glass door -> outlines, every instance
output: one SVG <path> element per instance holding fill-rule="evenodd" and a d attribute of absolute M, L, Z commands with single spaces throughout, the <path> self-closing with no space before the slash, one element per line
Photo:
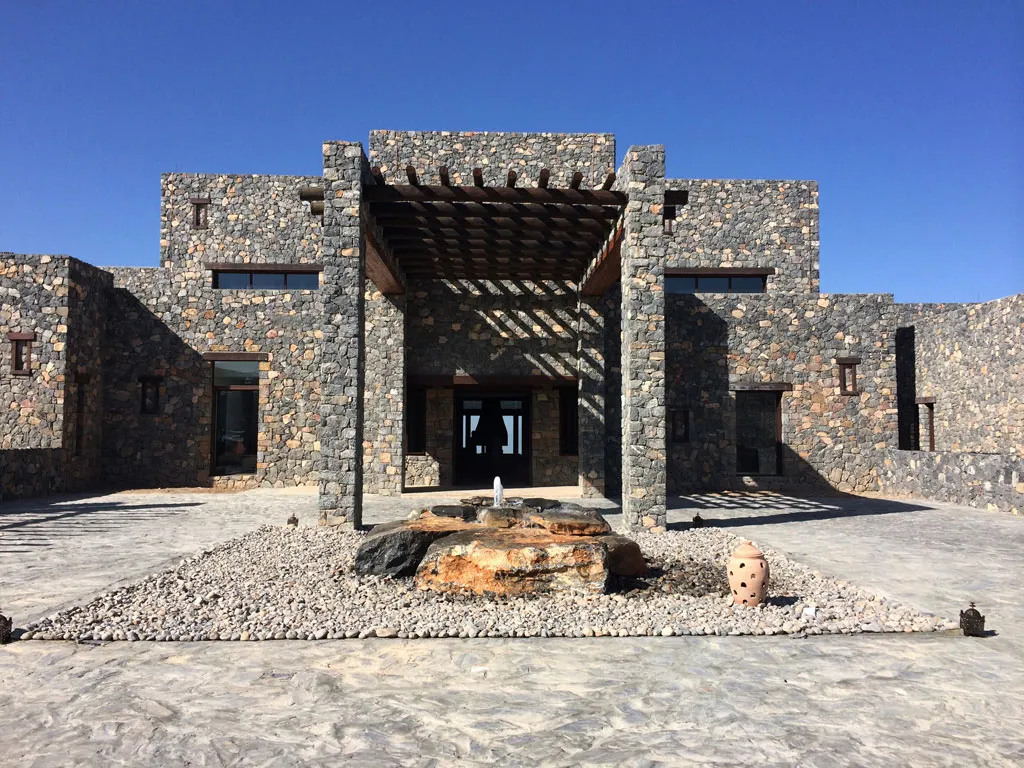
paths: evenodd
<path fill-rule="evenodd" d="M 530 439 L 529 396 L 503 396 L 466 394 L 457 396 L 455 434 L 455 460 L 454 471 L 456 484 L 490 487 L 495 476 L 501 477 L 504 485 L 528 485 L 530 481 L 529 443 Z"/>

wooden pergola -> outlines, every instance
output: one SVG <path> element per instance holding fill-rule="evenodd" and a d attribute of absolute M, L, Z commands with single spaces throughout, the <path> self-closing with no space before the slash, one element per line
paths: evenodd
<path fill-rule="evenodd" d="M 551 280 L 580 282 L 595 256 L 601 261 L 617 243 L 616 233 L 621 234 L 620 218 L 628 195 L 611 189 L 616 175 L 610 172 L 599 189 L 581 189 L 583 173 L 575 172 L 568 188 L 549 187 L 550 170 L 541 170 L 536 187 L 518 187 L 516 171 L 508 171 L 504 187 L 484 187 L 482 168 L 473 169 L 473 186 L 451 185 L 447 166 L 437 168 L 440 185 L 420 184 L 416 170 L 408 165 L 404 184 L 390 184 L 378 167 L 371 170 L 374 184 L 363 187 L 364 223 L 367 234 L 366 274 L 386 293 L 403 293 L 403 276 L 413 279 L 488 280 Z M 322 202 L 317 202 L 313 188 L 299 191 L 311 204 L 314 214 L 322 211 Z"/>

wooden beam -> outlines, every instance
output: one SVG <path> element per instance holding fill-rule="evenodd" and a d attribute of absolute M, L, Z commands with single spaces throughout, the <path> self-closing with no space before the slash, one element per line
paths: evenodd
<path fill-rule="evenodd" d="M 514 215 L 481 215 L 461 216 L 443 212 L 417 213 L 413 215 L 406 213 L 393 214 L 375 207 L 374 219 L 382 226 L 389 230 L 395 227 L 405 227 L 422 228 L 445 227 L 467 230 L 487 230 L 498 227 L 549 232 L 577 232 L 591 235 L 598 234 L 602 243 L 611 230 L 611 221 L 597 221 L 589 219 L 570 219 Z"/>
<path fill-rule="evenodd" d="M 318 263 L 253 263 L 231 262 L 206 262 L 203 269 L 215 271 L 250 272 L 279 272 L 302 273 L 317 273 L 323 271 L 323 265 Z"/>
<path fill-rule="evenodd" d="M 600 297 L 621 278 L 621 238 L 616 238 L 610 249 L 599 258 L 595 267 L 580 287 L 579 292 L 584 295 Z"/>
<path fill-rule="evenodd" d="M 606 177 L 603 183 L 601 189 L 607 191 L 611 189 L 616 179 L 616 175 L 614 172 L 610 172 Z"/>
<path fill-rule="evenodd" d="M 794 388 L 792 383 L 774 382 L 731 382 L 728 387 L 729 391 L 764 391 L 768 392 L 775 391 L 792 391 Z"/>
<path fill-rule="evenodd" d="M 516 171 L 509 171 L 507 185 L 503 187 L 407 185 L 390 185 L 386 187 L 371 187 L 363 190 L 363 198 L 369 202 L 467 202 L 490 203 L 517 203 L 596 206 L 620 208 L 628 202 L 628 197 L 625 193 L 603 189 L 597 190 L 538 188 L 514 187 L 517 178 Z M 617 211 L 612 211 L 612 218 L 617 217 Z"/>
<path fill-rule="evenodd" d="M 566 242 L 585 244 L 596 251 L 608 237 L 601 230 L 555 230 L 542 227 L 508 227 L 490 226 L 470 227 L 459 224 L 448 226 L 436 225 L 418 226 L 388 225 L 383 227 L 384 236 L 389 243 L 427 237 L 440 237 L 498 239 L 505 239 L 525 241 Z"/>
<path fill-rule="evenodd" d="M 561 219 L 576 222 L 592 220 L 605 223 L 610 229 L 610 223 L 619 217 L 620 209 L 602 205 L 547 205 L 535 203 L 428 202 L 376 202 L 371 205 L 374 216 L 403 216 L 407 218 L 438 216 L 491 218 L 497 216 L 514 218 L 527 217 L 549 220 Z M 372 190 L 381 189 L 373 187 L 363 189 L 364 196 Z M 525 190 L 516 189 L 509 192 L 520 192 Z"/>
<path fill-rule="evenodd" d="M 458 249 L 490 249 L 513 251 L 517 249 L 524 251 L 543 251 L 564 253 L 568 252 L 584 254 L 588 261 L 595 250 L 588 245 L 565 240 L 526 240 L 478 237 L 469 238 L 429 235 L 422 237 L 400 238 L 388 236 L 388 243 L 397 251 L 411 249 L 415 250 L 422 247 L 443 249 L 447 248 Z"/>
<path fill-rule="evenodd" d="M 482 168 L 474 168 L 472 172 L 475 187 L 483 187 L 483 183 Z"/>
<path fill-rule="evenodd" d="M 591 258 L 592 253 L 582 249 L 574 251 L 570 250 L 563 251 L 543 250 L 539 249 L 531 252 L 526 252 L 521 248 L 505 248 L 482 246 L 444 247 L 432 247 L 428 244 L 423 244 L 416 248 L 394 249 L 395 258 L 402 262 L 413 257 L 442 258 L 477 258 L 481 259 L 506 257 L 511 258 L 542 258 L 547 254 L 552 254 L 549 258 L 553 260 L 570 260 L 584 264 Z"/>
<path fill-rule="evenodd" d="M 439 174 L 442 186 L 450 186 L 450 180 L 448 168 L 445 164 L 439 167 Z"/>
<path fill-rule="evenodd" d="M 582 181 L 583 175 L 581 171 L 577 171 L 573 173 L 573 174 L 570 186 L 574 190 L 578 190 Z"/>
<path fill-rule="evenodd" d="M 764 268 L 748 268 L 744 267 L 732 268 L 690 268 L 680 267 L 678 268 L 665 268 L 664 273 L 665 277 L 690 277 L 713 276 L 767 276 L 776 274 L 775 268 L 768 267 Z"/>
<path fill-rule="evenodd" d="M 544 189 L 548 187 L 550 172 L 547 168 L 542 168 L 540 172 L 538 183 L 538 187 Z"/>
<path fill-rule="evenodd" d="M 406 169 L 406 173 L 409 181 L 409 184 L 415 187 L 418 183 L 416 169 L 411 165 L 407 165 Z"/>
<path fill-rule="evenodd" d="M 378 186 L 385 186 L 387 183 L 386 179 L 380 166 L 375 166 L 371 168 L 371 174 L 373 178 Z"/>
<path fill-rule="evenodd" d="M 424 387 L 484 386 L 495 388 L 518 387 L 540 387 L 569 386 L 578 384 L 578 377 L 568 375 L 532 375 L 518 376 L 496 375 L 424 375 L 410 374 L 409 379 L 409 386 Z"/>
<path fill-rule="evenodd" d="M 366 275 L 380 290 L 384 294 L 401 294 L 405 292 L 398 269 L 392 266 L 386 257 L 386 252 L 379 242 L 371 226 L 364 226 L 366 251 L 365 256 L 365 269 Z"/>

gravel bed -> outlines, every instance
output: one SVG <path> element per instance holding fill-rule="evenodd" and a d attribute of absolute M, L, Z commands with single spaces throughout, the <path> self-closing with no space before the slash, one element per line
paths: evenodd
<path fill-rule="evenodd" d="M 806 568 L 769 549 L 762 548 L 771 568 L 770 601 L 756 608 L 732 606 L 724 563 L 742 540 L 721 529 L 705 528 L 659 534 L 631 533 L 653 569 L 649 578 L 616 580 L 609 594 L 594 596 L 556 594 L 509 598 L 433 594 L 416 590 L 411 580 L 356 576 L 353 569 L 354 554 L 364 534 L 319 527 L 266 527 L 184 560 L 174 567 L 28 626 L 21 639 L 109 640 L 259 640 L 388 637 L 549 637 L 818 634 L 955 630 L 957 623 L 921 612 Z"/>

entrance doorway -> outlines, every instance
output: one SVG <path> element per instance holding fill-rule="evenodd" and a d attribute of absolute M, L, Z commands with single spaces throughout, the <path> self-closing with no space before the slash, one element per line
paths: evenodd
<path fill-rule="evenodd" d="M 502 395 L 474 393 L 456 393 L 455 422 L 454 481 L 456 485 L 490 486 L 495 476 L 501 477 L 503 485 L 529 485 L 531 481 L 530 462 L 530 438 L 531 434 L 530 399 L 528 395 Z"/>
<path fill-rule="evenodd" d="M 259 363 L 250 361 L 218 361 L 213 363 L 214 373 L 214 394 L 212 475 L 251 474 L 256 472 L 257 454 L 259 387 Z"/>
<path fill-rule="evenodd" d="M 736 470 L 739 475 L 782 475 L 781 391 L 736 391 Z"/>

